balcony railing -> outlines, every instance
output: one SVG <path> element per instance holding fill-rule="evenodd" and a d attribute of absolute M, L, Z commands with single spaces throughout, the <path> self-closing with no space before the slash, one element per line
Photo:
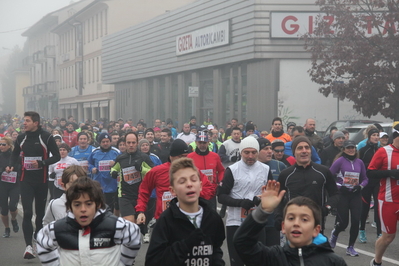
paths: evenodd
<path fill-rule="evenodd" d="M 23 67 L 29 67 L 33 65 L 33 58 L 32 56 L 28 56 L 24 58 L 23 59 L 22 61 Z"/>
<path fill-rule="evenodd" d="M 36 63 L 41 63 L 46 61 L 46 58 L 44 56 L 44 52 L 42 51 L 37 51 L 37 52 L 33 54 L 33 62 Z"/>

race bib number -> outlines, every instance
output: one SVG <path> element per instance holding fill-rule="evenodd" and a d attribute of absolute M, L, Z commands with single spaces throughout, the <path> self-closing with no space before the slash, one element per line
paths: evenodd
<path fill-rule="evenodd" d="M 17 176 L 17 172 L 13 171 L 8 173 L 4 171 L 1 176 L 1 181 L 9 183 L 16 183 Z"/>
<path fill-rule="evenodd" d="M 252 208 L 248 210 L 247 210 L 243 208 L 241 208 L 241 222 L 243 222 L 254 209 L 255 211 L 255 207 Z"/>
<path fill-rule="evenodd" d="M 353 188 L 355 186 L 359 185 L 359 176 L 360 174 L 355 172 L 351 172 L 345 171 L 343 179 L 343 186 L 347 187 L 348 188 Z"/>
<path fill-rule="evenodd" d="M 203 174 L 207 176 L 209 181 L 212 183 L 213 183 L 213 169 L 207 169 L 203 170 L 200 170 Z"/>
<path fill-rule="evenodd" d="M 162 211 L 164 211 L 169 208 L 170 204 L 170 201 L 175 197 L 168 191 L 167 191 L 163 193 L 162 198 Z"/>
<path fill-rule="evenodd" d="M 87 160 L 81 160 L 83 161 L 79 161 L 79 165 L 85 170 L 88 175 L 89 173 L 89 164 Z"/>
<path fill-rule="evenodd" d="M 109 172 L 111 169 L 111 164 L 113 164 L 113 161 L 111 160 L 102 160 L 104 161 L 99 161 L 99 169 L 97 169 L 101 172 Z"/>
<path fill-rule="evenodd" d="M 130 167 L 124 168 L 122 170 L 123 176 L 123 180 L 130 185 L 140 182 L 141 182 L 141 176 L 140 172 L 138 172 L 134 166 Z"/>
<path fill-rule="evenodd" d="M 42 168 L 39 167 L 35 168 L 33 164 L 36 161 L 42 161 L 42 157 L 25 157 L 24 160 L 24 169 L 27 170 L 38 170 Z"/>
<path fill-rule="evenodd" d="M 61 185 L 62 183 L 62 174 L 57 174 L 54 184 L 58 189 L 63 190 L 64 190 Z"/>

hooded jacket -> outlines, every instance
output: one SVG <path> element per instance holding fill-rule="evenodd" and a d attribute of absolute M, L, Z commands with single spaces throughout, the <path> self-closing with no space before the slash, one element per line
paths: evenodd
<path fill-rule="evenodd" d="M 225 238 L 225 232 L 223 222 L 220 216 L 208 206 L 207 202 L 199 197 L 199 203 L 203 210 L 203 214 L 200 227 L 203 233 L 203 241 L 198 242 L 191 250 L 186 241 L 189 235 L 196 229 L 192 223 L 179 209 L 177 205 L 177 197 L 170 202 L 170 208 L 164 211 L 156 223 L 147 252 L 145 265 L 163 265 L 167 266 L 172 265 L 178 266 L 188 265 L 187 260 L 191 262 L 190 265 L 206 265 L 213 266 L 225 264 L 222 258 L 223 254 L 221 247 Z M 191 263 L 194 259 L 198 264 Z M 203 253 L 199 252 L 202 247 Z"/>
<path fill-rule="evenodd" d="M 299 248 L 291 248 L 288 243 L 283 247 L 276 245 L 271 247 L 267 247 L 260 243 L 258 243 L 258 234 L 264 227 L 267 220 L 268 214 L 264 212 L 258 207 L 244 221 L 237 231 L 234 237 L 234 242 L 235 248 L 243 261 L 248 266 L 272 265 L 275 266 L 330 266 L 328 265 L 340 266 L 347 265 L 343 259 L 335 254 L 329 245 L 327 237 L 321 234 L 314 238 L 312 244 Z"/>

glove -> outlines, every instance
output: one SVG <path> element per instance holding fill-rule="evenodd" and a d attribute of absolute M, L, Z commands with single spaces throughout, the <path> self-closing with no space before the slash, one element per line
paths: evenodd
<path fill-rule="evenodd" d="M 49 177 L 52 179 L 55 179 L 56 177 L 56 173 L 54 172 L 52 172 Z"/>
<path fill-rule="evenodd" d="M 243 209 L 248 210 L 255 206 L 253 201 L 252 201 L 248 199 L 243 199 L 240 204 L 240 207 L 245 208 Z"/>
<path fill-rule="evenodd" d="M 399 178 L 399 170 L 395 169 L 394 170 L 390 170 L 391 174 L 392 177 L 398 180 Z"/>
<path fill-rule="evenodd" d="M 204 242 L 205 236 L 202 230 L 202 229 L 198 228 L 191 232 L 187 239 L 184 240 L 186 244 L 190 251 L 191 251 L 194 246 L 200 245 L 200 244 L 203 240 Z"/>
<path fill-rule="evenodd" d="M 349 189 L 345 186 L 341 186 L 340 191 L 342 193 L 348 193 L 349 191 Z"/>
<path fill-rule="evenodd" d="M 117 179 L 119 173 L 116 171 L 112 171 L 111 176 L 112 178 Z"/>
<path fill-rule="evenodd" d="M 134 165 L 137 171 L 140 172 L 142 171 L 142 162 L 140 161 L 136 161 Z"/>
<path fill-rule="evenodd" d="M 260 197 L 254 196 L 253 200 L 253 204 L 256 206 L 257 206 L 261 203 L 261 199 L 259 198 Z"/>
<path fill-rule="evenodd" d="M 357 185 L 352 188 L 352 193 L 356 193 L 361 191 L 362 189 L 363 188 L 359 185 Z"/>

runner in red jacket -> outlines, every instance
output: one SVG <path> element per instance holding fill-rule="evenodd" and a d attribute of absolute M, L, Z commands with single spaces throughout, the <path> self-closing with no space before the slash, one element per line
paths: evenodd
<path fill-rule="evenodd" d="M 171 162 L 167 162 L 153 168 L 145 175 L 144 179 L 140 185 L 138 198 L 136 208 L 136 212 L 138 213 L 137 224 L 145 223 L 145 217 L 144 212 L 146 209 L 152 191 L 155 187 L 157 197 L 156 208 L 154 218 L 157 220 L 162 212 L 169 207 L 169 203 L 173 198 L 169 190 L 170 183 L 169 176 L 169 171 Z M 186 157 L 188 153 L 188 146 L 184 141 L 177 139 L 172 144 L 169 159 L 172 161 L 182 157 Z M 216 191 L 214 186 L 208 180 L 207 176 L 201 173 L 200 174 L 202 185 L 202 190 L 200 196 L 208 200 L 214 196 Z"/>
<path fill-rule="evenodd" d="M 191 153 L 187 155 L 187 157 L 193 159 L 196 166 L 200 172 L 206 175 L 216 190 L 217 186 L 223 179 L 225 169 L 221 162 L 219 155 L 216 153 L 209 151 L 208 144 L 209 146 L 209 140 L 208 136 L 205 131 L 200 131 L 197 136 L 196 141 L 196 149 Z M 210 206 L 216 211 L 216 196 L 210 199 Z"/>

